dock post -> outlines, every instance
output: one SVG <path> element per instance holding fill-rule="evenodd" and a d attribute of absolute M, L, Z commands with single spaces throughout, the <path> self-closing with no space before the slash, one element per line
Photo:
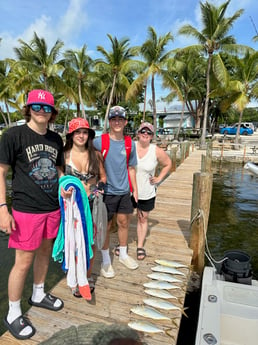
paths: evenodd
<path fill-rule="evenodd" d="M 211 197 L 212 187 L 212 174 L 208 172 L 198 172 L 194 174 L 193 181 L 192 199 L 191 220 L 190 231 L 191 229 L 190 247 L 193 251 L 192 264 L 194 267 L 194 269 L 200 276 L 204 267 L 204 262 L 205 240 L 207 230 L 210 208 Z"/>
<path fill-rule="evenodd" d="M 177 147 L 172 147 L 170 151 L 170 156 L 172 164 L 171 168 L 171 172 L 177 171 L 176 170 L 176 166 L 177 150 L 178 150 Z"/>

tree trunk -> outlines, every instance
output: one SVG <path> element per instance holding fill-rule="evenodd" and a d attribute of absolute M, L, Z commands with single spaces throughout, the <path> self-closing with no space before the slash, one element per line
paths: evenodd
<path fill-rule="evenodd" d="M 108 103 L 105 115 L 104 125 L 103 132 L 104 133 L 108 132 L 107 131 L 107 127 L 108 117 L 109 112 L 112 102 L 114 90 L 116 81 L 116 76 L 117 76 L 115 73 L 113 80 L 112 87 Z"/>
<path fill-rule="evenodd" d="M 144 84 L 144 101 L 143 116 L 143 122 L 145 122 L 145 118 L 146 104 L 147 90 L 147 79 Z"/>
<path fill-rule="evenodd" d="M 79 80 L 78 86 L 79 96 L 81 107 L 82 117 L 85 119 L 87 119 L 87 117 L 85 113 L 84 105 L 81 92 L 81 81 Z"/>
<path fill-rule="evenodd" d="M 240 128 L 243 116 L 243 109 L 240 113 L 238 125 L 235 139 L 235 144 L 238 144 L 239 142 L 240 132 Z"/>
<path fill-rule="evenodd" d="M 206 94 L 204 112 L 203 125 L 202 129 L 201 142 L 201 148 L 205 148 L 206 129 L 207 127 L 208 109 L 209 100 L 210 86 L 210 71 L 211 65 L 212 53 L 209 53 L 208 66 L 207 65 L 206 83 Z"/>
<path fill-rule="evenodd" d="M 180 121 L 176 136 L 176 140 L 178 140 L 180 132 L 180 130 L 182 126 L 184 114 L 185 108 L 185 102 L 183 99 L 182 105 L 182 109 Z"/>
<path fill-rule="evenodd" d="M 153 119 L 154 133 L 153 140 L 155 143 L 157 139 L 156 134 L 157 126 L 156 109 L 155 91 L 154 78 L 154 74 L 152 74 L 151 84 L 152 92 L 152 98 L 153 114 Z"/>

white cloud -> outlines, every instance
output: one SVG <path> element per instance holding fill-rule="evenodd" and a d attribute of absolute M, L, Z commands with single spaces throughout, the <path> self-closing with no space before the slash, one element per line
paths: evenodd
<path fill-rule="evenodd" d="M 20 45 L 17 39 L 21 39 L 27 43 L 29 43 L 32 39 L 35 31 L 40 38 L 44 38 L 49 48 L 53 46 L 58 39 L 62 40 L 65 44 L 66 48 L 78 48 L 75 43 L 84 27 L 88 27 L 89 23 L 87 14 L 84 8 L 88 1 L 82 0 L 70 0 L 69 4 L 65 12 L 58 16 L 58 12 L 48 11 L 48 15 L 44 14 L 36 18 L 36 14 L 32 14 L 32 20 L 28 22 L 28 27 L 23 30 L 18 36 L 13 35 L 9 32 L 0 32 L 0 36 L 2 40 L 0 44 L 0 59 L 11 58 L 16 58 L 12 47 L 19 47 Z"/>

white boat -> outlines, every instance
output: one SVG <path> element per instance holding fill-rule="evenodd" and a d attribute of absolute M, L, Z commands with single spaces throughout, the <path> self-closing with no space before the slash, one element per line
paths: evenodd
<path fill-rule="evenodd" d="M 258 165 L 252 162 L 248 162 L 244 165 L 244 169 L 245 169 L 249 172 L 254 175 L 257 175 L 258 177 Z"/>
<path fill-rule="evenodd" d="M 243 284 L 230 281 L 225 281 L 224 274 L 217 274 L 216 268 L 206 266 L 204 270 L 202 281 L 202 288 L 198 324 L 195 342 L 195 345 L 253 345 L 258 344 L 258 280 L 251 280 L 251 284 Z"/>

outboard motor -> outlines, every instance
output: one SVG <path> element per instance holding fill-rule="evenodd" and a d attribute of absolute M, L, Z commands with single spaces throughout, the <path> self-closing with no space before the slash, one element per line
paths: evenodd
<path fill-rule="evenodd" d="M 251 262 L 250 256 L 246 253 L 241 251 L 235 250 L 231 250 L 233 251 L 226 251 L 224 254 L 224 260 L 221 266 L 221 270 L 220 275 L 221 273 L 224 277 L 226 281 L 244 284 L 251 285 L 252 283 L 252 272 L 251 265 L 250 260 Z"/>

